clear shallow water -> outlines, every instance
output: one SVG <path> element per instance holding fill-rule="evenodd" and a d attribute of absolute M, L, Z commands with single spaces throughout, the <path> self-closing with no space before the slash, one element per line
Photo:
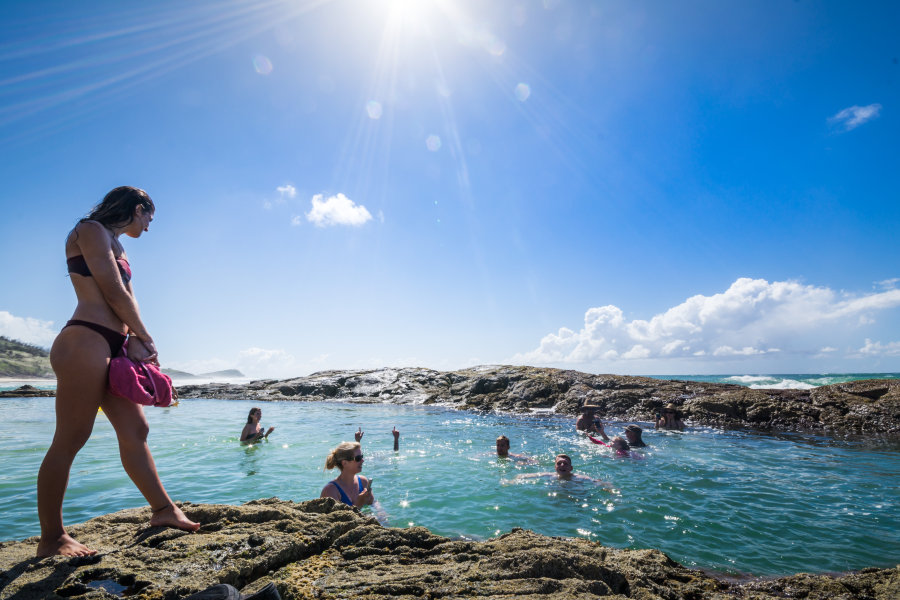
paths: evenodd
<path fill-rule="evenodd" d="M 150 443 L 163 480 L 174 499 L 208 503 L 236 503 L 272 496 L 299 501 L 314 498 L 335 473 L 321 470 L 328 450 L 363 426 L 364 473 L 373 476 L 380 517 L 390 526 L 422 525 L 441 535 L 484 539 L 520 526 L 553 536 L 583 537 L 620 548 L 659 548 L 687 566 L 759 575 L 850 570 L 870 566 L 894 566 L 900 558 L 900 446 L 895 442 L 831 440 L 812 436 L 787 435 L 775 436 L 697 428 L 681 434 L 646 432 L 644 460 L 621 459 L 575 434 L 571 419 L 474 414 L 433 407 L 334 403 L 263 403 L 264 425 L 277 425 L 269 441 L 248 448 L 236 441 L 252 402 L 187 400 L 175 408 L 146 410 L 151 424 Z M 54 431 L 53 398 L 0 400 L 0 465 L 0 539 L 19 539 L 39 533 L 34 501 L 36 473 Z M 74 463 L 65 506 L 66 522 L 72 524 L 102 514 L 145 503 L 120 466 L 114 432 L 106 419 L 99 415 L 92 437 Z M 571 455 L 577 471 L 611 483 L 614 492 L 594 483 L 562 482 L 549 478 L 515 481 L 517 474 L 552 471 L 554 455 L 561 450 Z M 530 454 L 539 464 L 525 465 L 495 457 L 494 440 L 501 432 L 512 439 L 512 452 Z M 393 453 L 390 430 L 395 424 L 401 432 L 401 451 Z M 621 433 L 620 424 L 607 427 L 609 434 Z"/>

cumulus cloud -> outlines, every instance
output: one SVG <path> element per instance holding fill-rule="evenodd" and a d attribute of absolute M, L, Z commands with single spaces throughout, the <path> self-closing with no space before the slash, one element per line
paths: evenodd
<path fill-rule="evenodd" d="M 890 342 L 886 344 L 882 344 L 881 342 L 873 342 L 869 339 L 866 339 L 863 347 L 859 349 L 859 354 L 866 356 L 900 356 L 900 342 Z"/>
<path fill-rule="evenodd" d="M 900 290 L 892 289 L 860 296 L 842 295 L 831 289 L 791 281 L 771 282 L 761 279 L 740 278 L 723 292 L 709 296 L 696 295 L 648 320 L 638 319 L 628 320 L 621 309 L 612 305 L 591 308 L 586 311 L 582 328 L 578 332 L 565 327 L 545 336 L 535 350 L 514 356 L 513 362 L 534 364 L 587 363 L 605 361 L 688 358 L 708 360 L 773 356 L 787 352 L 811 355 L 822 351 L 835 333 L 859 327 L 864 320 L 871 321 L 874 313 L 900 306 Z M 868 350 L 859 350 L 863 354 L 895 352 L 896 346 L 867 345 Z"/>
<path fill-rule="evenodd" d="M 53 321 L 44 321 L 29 317 L 18 317 L 7 311 L 0 311 L 0 335 L 15 340 L 43 347 L 50 347 L 57 333 L 53 325 Z"/>
<path fill-rule="evenodd" d="M 849 131 L 879 116 L 882 106 L 877 103 L 864 106 L 858 106 L 856 105 L 843 109 L 833 116 L 829 118 L 829 122 L 833 125 L 843 128 L 844 131 Z"/>
<path fill-rule="evenodd" d="M 341 192 L 324 200 L 322 194 L 314 195 L 311 201 L 312 208 L 306 215 L 307 220 L 319 227 L 335 226 L 337 225 L 360 226 L 371 220 L 372 216 L 364 206 L 356 204 Z"/>

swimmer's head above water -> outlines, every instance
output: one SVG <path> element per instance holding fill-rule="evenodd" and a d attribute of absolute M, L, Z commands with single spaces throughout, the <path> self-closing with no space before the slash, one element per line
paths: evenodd
<path fill-rule="evenodd" d="M 572 462 L 570 457 L 565 454 L 558 454 L 555 459 L 555 471 L 558 475 L 563 476 L 571 475 L 572 471 Z"/>
<path fill-rule="evenodd" d="M 336 467 L 343 471 L 347 467 L 356 466 L 354 467 L 361 471 L 364 459 L 361 450 L 361 445 L 357 442 L 342 442 L 330 452 L 326 460 L 325 469 L 333 469 Z"/>
<path fill-rule="evenodd" d="M 497 455 L 503 457 L 508 456 L 510 447 L 510 440 L 506 436 L 502 435 L 496 439 L 496 447 Z"/>

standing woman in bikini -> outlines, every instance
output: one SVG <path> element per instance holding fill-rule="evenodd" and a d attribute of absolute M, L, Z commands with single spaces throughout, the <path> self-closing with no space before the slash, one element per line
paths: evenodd
<path fill-rule="evenodd" d="M 125 340 L 129 335 L 128 352 L 131 359 L 158 364 L 156 347 L 141 319 L 131 284 L 131 271 L 123 247 L 118 239 L 123 234 L 136 239 L 148 230 L 155 210 L 152 200 L 143 190 L 127 186 L 113 189 L 87 217 L 79 221 L 66 239 L 65 247 L 68 269 L 78 302 L 73 316 L 56 338 L 50 352 L 51 364 L 57 378 L 55 435 L 38 473 L 37 496 L 41 535 L 37 551 L 38 556 L 62 555 L 83 556 L 97 553 L 67 535 L 63 525 L 62 506 L 73 458 L 90 437 L 98 408 L 102 408 L 116 432 L 123 466 L 152 509 L 151 526 L 168 526 L 193 531 L 200 525 L 189 520 L 168 496 L 159 478 L 147 443 L 148 425 L 141 406 L 106 393 L 109 361 L 119 353 Z"/>

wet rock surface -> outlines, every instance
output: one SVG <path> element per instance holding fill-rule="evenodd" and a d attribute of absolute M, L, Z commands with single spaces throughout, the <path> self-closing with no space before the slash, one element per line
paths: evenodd
<path fill-rule="evenodd" d="M 322 372 L 295 379 L 256 381 L 246 385 L 215 384 L 178 387 L 179 398 L 210 398 L 267 401 L 296 401 L 341 400 L 361 402 L 389 402 L 413 404 L 446 404 L 465 409 L 487 411 L 524 412 L 540 409 L 573 416 L 583 404 L 599 405 L 601 418 L 649 421 L 668 403 L 675 403 L 686 420 L 693 424 L 781 431 L 811 431 L 836 434 L 853 433 L 900 435 L 900 380 L 864 380 L 819 387 L 809 390 L 753 389 L 737 385 L 698 382 L 658 380 L 644 377 L 596 375 L 570 370 L 517 366 L 490 366 L 446 372 L 417 368 Z"/>
<path fill-rule="evenodd" d="M 872 569 L 836 576 L 801 574 L 778 579 L 737 581 L 718 578 L 683 567 L 658 550 L 618 550 L 585 540 L 547 537 L 522 529 L 482 542 L 455 540 L 433 535 L 424 528 L 395 529 L 382 527 L 373 519 L 328 498 L 299 503 L 270 499 L 250 502 L 242 506 L 183 504 L 186 515 L 204 524 L 196 534 L 148 526 L 149 509 L 129 509 L 94 519 L 69 529 L 78 540 L 100 551 L 96 557 L 34 559 L 37 538 L 0 544 L 0 600 L 76 599 L 91 600 L 125 597 L 161 600 L 176 600 L 217 583 L 230 583 L 247 594 L 273 582 L 285 600 L 357 598 L 371 599 L 456 598 L 608 599 L 683 600 L 803 598 L 807 599 L 886 600 L 900 598 L 900 568 Z"/>

